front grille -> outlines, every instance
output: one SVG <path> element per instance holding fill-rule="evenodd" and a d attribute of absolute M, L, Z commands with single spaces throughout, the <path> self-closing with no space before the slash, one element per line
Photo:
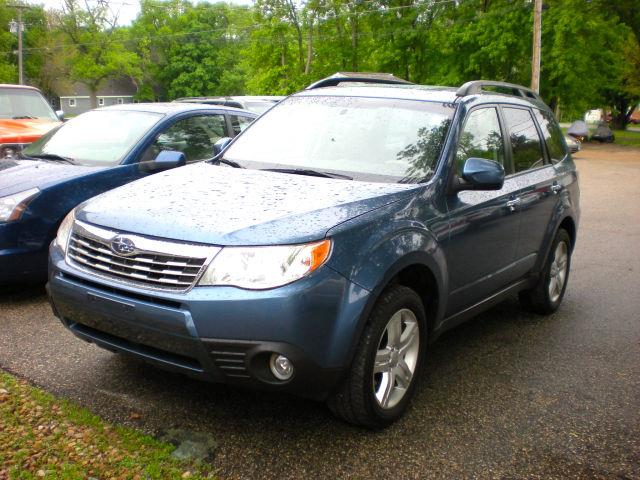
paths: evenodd
<path fill-rule="evenodd" d="M 154 251 L 137 250 L 133 255 L 124 256 L 114 253 L 110 247 L 111 240 L 107 238 L 99 238 L 91 233 L 86 234 L 75 228 L 69 241 L 67 253 L 68 258 L 83 268 L 90 271 L 126 282 L 154 288 L 184 291 L 194 285 L 202 271 L 208 259 L 206 250 L 201 247 L 191 248 L 201 254 L 196 257 L 183 256 L 172 253 L 161 253 Z M 166 243 L 175 250 L 177 245 Z M 188 250 L 190 246 L 184 245 L 183 249 Z"/>

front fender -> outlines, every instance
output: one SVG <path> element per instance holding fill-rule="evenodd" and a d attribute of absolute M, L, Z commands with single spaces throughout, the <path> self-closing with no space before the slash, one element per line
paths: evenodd
<path fill-rule="evenodd" d="M 437 228 L 447 223 L 446 217 L 434 215 L 429 229 L 422 223 L 416 221 L 414 215 L 409 215 L 407 211 L 416 213 L 410 202 L 397 202 L 351 220 L 331 229 L 327 234 L 334 240 L 334 248 L 328 266 L 337 271 L 354 283 L 372 292 L 358 320 L 357 330 L 351 350 L 354 351 L 368 317 L 379 296 L 392 279 L 404 268 L 414 265 L 420 265 L 429 269 L 435 281 L 437 290 L 435 301 L 436 310 L 431 327 L 436 328 L 444 316 L 448 279 L 445 257 L 437 236 L 431 230 L 446 232 L 446 228 Z M 426 296 L 429 292 L 416 292 Z"/>

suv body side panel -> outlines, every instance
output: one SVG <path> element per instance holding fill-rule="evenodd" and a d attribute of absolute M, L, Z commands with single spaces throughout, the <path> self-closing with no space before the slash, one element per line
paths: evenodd
<path fill-rule="evenodd" d="M 545 227 L 544 235 L 539 250 L 540 254 L 538 255 L 537 260 L 532 272 L 534 276 L 539 274 L 550 251 L 551 244 L 560 225 L 567 217 L 573 221 L 577 235 L 580 218 L 580 192 L 578 182 L 578 175 L 573 161 L 569 154 L 562 162 L 558 163 L 553 166 L 556 172 L 556 181 L 562 188 L 557 196 L 557 200 L 555 204 L 554 209 Z"/>

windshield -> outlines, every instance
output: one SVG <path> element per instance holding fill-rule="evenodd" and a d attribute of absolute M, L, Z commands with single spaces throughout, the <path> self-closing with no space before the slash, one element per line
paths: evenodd
<path fill-rule="evenodd" d="M 0 118 L 7 119 L 43 119 L 57 121 L 59 120 L 51 107 L 41 94 L 41 93 L 35 90 L 18 88 L 0 88 Z"/>
<path fill-rule="evenodd" d="M 109 166 L 119 164 L 125 156 L 147 131 L 159 121 L 162 115 L 154 113 L 134 111 L 104 110 L 93 110 L 75 117 L 41 138 L 24 149 L 23 154 L 28 157 L 33 156 L 48 155 L 69 158 L 75 163 L 84 165 Z"/>
<path fill-rule="evenodd" d="M 286 99 L 257 120 L 229 148 L 224 155 L 225 159 L 234 161 L 247 168 L 295 168 L 345 174 L 357 180 L 412 183 L 426 181 L 433 175 L 447 129 L 455 108 L 448 104 L 408 100 L 331 96 L 299 96 Z"/>
<path fill-rule="evenodd" d="M 251 101 L 245 103 L 244 107 L 245 109 L 259 114 L 263 113 L 273 106 L 277 102 L 265 101 Z"/>

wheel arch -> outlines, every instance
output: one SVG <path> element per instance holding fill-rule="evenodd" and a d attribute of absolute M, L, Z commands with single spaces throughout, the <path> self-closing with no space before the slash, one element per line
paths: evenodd
<path fill-rule="evenodd" d="M 554 235 L 554 238 L 559 229 L 563 229 L 567 231 L 571 240 L 571 245 L 570 245 L 572 252 L 575 246 L 577 233 L 577 228 L 575 222 L 571 216 L 566 216 L 559 224 Z"/>
<path fill-rule="evenodd" d="M 359 317 L 355 333 L 349 350 L 348 363 L 352 362 L 356 349 L 372 311 L 385 289 L 392 285 L 401 285 L 413 289 L 421 298 L 426 312 L 427 330 L 427 339 L 431 340 L 431 334 L 436 328 L 443 315 L 445 305 L 444 304 L 445 280 L 438 264 L 432 255 L 422 251 L 416 251 L 407 254 L 400 258 L 387 269 L 382 279 L 371 293 L 363 310 Z"/>

